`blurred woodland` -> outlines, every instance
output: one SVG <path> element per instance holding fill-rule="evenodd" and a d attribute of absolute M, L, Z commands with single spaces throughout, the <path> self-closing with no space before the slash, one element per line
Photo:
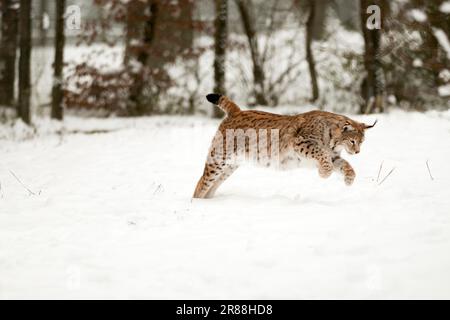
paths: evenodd
<path fill-rule="evenodd" d="M 62 120 L 66 112 L 92 115 L 143 116 L 161 114 L 202 114 L 212 117 L 222 117 L 220 109 L 205 109 L 204 95 L 210 92 L 219 92 L 252 106 L 278 107 L 311 104 L 321 109 L 339 112 L 368 113 L 383 112 L 390 108 L 400 108 L 420 111 L 449 108 L 450 88 L 450 2 L 443 0 L 405 0 L 401 1 L 369 0 L 161 0 L 97 0 L 81 1 L 59 0 L 1 0 L 0 71 L 0 121 L 16 116 L 31 125 L 33 115 L 43 115 Z"/>

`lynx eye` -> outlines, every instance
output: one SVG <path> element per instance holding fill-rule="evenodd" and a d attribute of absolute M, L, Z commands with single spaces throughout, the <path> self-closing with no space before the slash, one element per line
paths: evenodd
<path fill-rule="evenodd" d="M 356 144 L 355 140 L 351 140 L 352 145 L 355 145 Z"/>

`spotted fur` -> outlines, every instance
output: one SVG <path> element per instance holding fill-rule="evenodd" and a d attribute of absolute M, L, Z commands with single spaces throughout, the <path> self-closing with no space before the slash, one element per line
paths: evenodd
<path fill-rule="evenodd" d="M 244 112 L 232 101 L 225 96 L 217 94 L 208 94 L 207 100 L 217 105 L 226 113 L 226 117 L 219 126 L 216 136 L 212 143 L 202 176 L 198 182 L 194 194 L 194 198 L 211 198 L 219 187 L 240 165 L 240 161 L 236 160 L 239 155 L 248 160 L 251 148 L 256 144 L 260 142 L 261 138 L 245 140 L 245 147 L 241 151 L 233 141 L 233 149 L 219 148 L 219 144 L 226 145 L 226 138 L 227 130 L 240 130 L 255 129 L 278 130 L 278 146 L 271 145 L 272 141 L 268 132 L 267 147 L 270 155 L 273 148 L 277 148 L 278 156 L 276 165 L 282 168 L 301 166 L 303 162 L 312 162 L 318 169 L 319 175 L 323 178 L 327 178 L 335 171 L 343 174 L 346 185 L 351 185 L 355 178 L 355 172 L 351 165 L 339 155 L 344 148 L 349 154 L 355 154 L 360 152 L 360 147 L 364 139 L 365 130 L 375 125 L 367 125 L 353 120 L 345 116 L 323 111 L 313 111 L 301 114 L 290 116 L 250 110 Z M 260 156 L 259 148 L 254 147 L 258 151 L 254 160 L 257 164 L 266 166 L 273 165 L 274 159 Z"/>

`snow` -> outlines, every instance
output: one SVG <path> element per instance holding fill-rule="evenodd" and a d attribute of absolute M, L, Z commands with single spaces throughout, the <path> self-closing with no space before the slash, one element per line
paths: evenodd
<path fill-rule="evenodd" d="M 75 64 L 87 63 L 89 66 L 98 68 L 103 71 L 113 72 L 119 70 L 123 61 L 123 47 L 117 47 L 113 48 L 103 44 L 96 44 L 88 46 L 76 46 L 68 44 L 65 50 L 65 62 L 67 65 L 64 71 L 65 75 L 71 74 L 74 70 Z M 32 51 L 32 72 L 31 72 L 33 88 L 31 102 L 34 109 L 34 113 L 43 113 L 43 109 L 38 107 L 49 104 L 51 100 L 51 92 L 53 81 L 53 56 L 54 52 L 52 47 L 35 47 Z"/>
<path fill-rule="evenodd" d="M 425 22 L 427 20 L 427 16 L 422 10 L 416 9 L 412 9 L 410 12 L 411 17 L 416 21 L 419 22 Z"/>
<path fill-rule="evenodd" d="M 440 8 L 439 8 L 442 13 L 450 14 L 450 1 L 447 1 L 443 2 L 440 6 Z"/>
<path fill-rule="evenodd" d="M 408 113 L 398 111 L 376 117 L 379 121 L 376 127 L 368 132 L 360 155 L 346 156 L 355 168 L 358 177 L 353 187 L 346 187 L 338 174 L 324 181 L 312 170 L 277 171 L 250 167 L 242 167 L 218 190 L 216 198 L 208 200 L 190 199 L 201 173 L 208 146 L 218 122 L 204 118 L 182 117 L 161 117 L 130 119 L 90 119 L 68 118 L 63 126 L 37 117 L 36 131 L 30 132 L 18 123 L 0 128 L 0 298 L 192 298 L 450 298 L 450 171 L 448 164 L 450 153 L 450 112 Z M 354 117 L 372 123 L 376 116 Z M 380 183 L 394 167 L 392 174 Z M 381 162 L 382 170 L 376 183 Z"/>
<path fill-rule="evenodd" d="M 445 97 L 449 96 L 450 98 L 450 84 L 446 84 L 448 85 L 445 85 L 438 87 L 438 92 L 440 96 Z"/>
<path fill-rule="evenodd" d="M 450 70 L 446 69 L 444 69 L 439 73 L 439 77 L 445 82 L 450 82 Z"/>
<path fill-rule="evenodd" d="M 443 49 L 445 50 L 447 54 L 447 58 L 450 59 L 450 42 L 447 36 L 443 30 L 437 28 L 433 28 L 433 32 L 438 41 Z"/>
<path fill-rule="evenodd" d="M 415 60 L 414 58 L 413 65 L 413 66 L 419 68 L 423 66 L 423 61 L 420 59 L 416 58 Z"/>

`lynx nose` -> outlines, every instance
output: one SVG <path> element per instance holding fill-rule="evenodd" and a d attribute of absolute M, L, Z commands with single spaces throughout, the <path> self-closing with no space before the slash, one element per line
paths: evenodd
<path fill-rule="evenodd" d="M 355 153 L 357 154 L 361 151 L 358 150 L 356 150 Z"/>

